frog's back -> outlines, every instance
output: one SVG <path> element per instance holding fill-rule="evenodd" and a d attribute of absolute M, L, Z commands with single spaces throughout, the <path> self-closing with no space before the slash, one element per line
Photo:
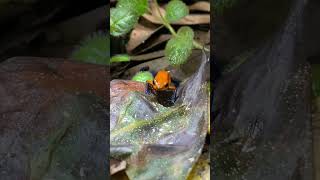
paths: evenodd
<path fill-rule="evenodd" d="M 162 88 L 171 82 L 171 78 L 169 72 L 164 70 L 160 70 L 157 74 L 155 78 L 155 81 L 156 79 L 158 86 L 159 84 L 159 88 Z"/>

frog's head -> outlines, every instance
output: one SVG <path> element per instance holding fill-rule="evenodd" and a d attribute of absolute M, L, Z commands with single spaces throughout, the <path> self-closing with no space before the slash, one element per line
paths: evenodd
<path fill-rule="evenodd" d="M 171 77 L 169 71 L 161 70 L 160 70 L 155 77 L 153 81 L 153 83 L 157 90 L 164 90 L 169 88 L 171 81 Z"/>

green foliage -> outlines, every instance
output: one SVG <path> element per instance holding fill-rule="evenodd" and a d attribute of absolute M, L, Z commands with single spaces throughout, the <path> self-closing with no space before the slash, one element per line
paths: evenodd
<path fill-rule="evenodd" d="M 139 17 L 130 7 L 120 6 L 122 7 L 112 8 L 111 7 L 110 14 L 110 31 L 111 35 L 116 36 L 120 36 L 125 34 L 129 32 L 134 26 L 137 22 Z"/>
<path fill-rule="evenodd" d="M 165 49 L 165 54 L 170 64 L 175 65 L 179 65 L 185 63 L 190 55 L 193 47 L 201 49 L 202 45 L 194 41 L 194 33 L 192 29 L 188 27 L 181 27 L 177 33 L 176 32 L 169 23 L 175 22 L 180 20 L 189 14 L 189 9 L 185 3 L 181 0 L 171 0 L 166 7 L 166 13 L 165 17 L 161 18 L 163 24 L 174 36 L 168 42 Z M 139 17 L 147 11 L 148 7 L 148 0 L 119 0 L 115 8 L 111 8 L 110 15 L 110 23 L 111 35 L 116 36 L 121 36 L 129 33 L 134 26 L 138 21 Z M 130 57 L 127 56 L 123 57 L 112 57 L 111 62 L 121 62 L 130 61 Z M 156 0 L 155 6 L 159 6 Z"/>
<path fill-rule="evenodd" d="M 109 34 L 107 33 L 95 33 L 91 36 L 90 36 L 83 41 L 77 50 L 76 50 L 72 53 L 71 58 L 79 61 L 96 64 L 107 65 L 109 64 L 110 55 L 109 54 L 110 46 L 109 48 L 110 41 Z"/>
<path fill-rule="evenodd" d="M 190 27 L 186 26 L 184 26 L 180 28 L 179 29 L 177 33 L 178 36 L 181 37 L 185 38 L 185 40 L 193 40 L 194 36 L 194 32 L 193 31 Z"/>
<path fill-rule="evenodd" d="M 169 2 L 166 8 L 166 14 L 165 18 L 170 22 L 174 22 L 178 21 L 189 14 L 189 10 L 185 3 L 180 0 L 173 0 Z"/>
<path fill-rule="evenodd" d="M 148 0 L 119 0 L 117 6 L 118 7 L 127 7 L 127 8 L 132 10 L 137 16 L 141 16 L 142 15 L 147 11 L 148 7 Z"/>
<path fill-rule="evenodd" d="M 230 8 L 236 4 L 239 0 L 213 0 L 214 13 L 215 12 L 217 12 L 219 14 L 223 13 L 225 9 L 226 9 Z"/>
<path fill-rule="evenodd" d="M 177 36 L 170 39 L 166 45 L 165 50 L 165 55 L 169 61 L 170 65 L 178 65 L 183 64 L 186 62 L 192 51 L 193 45 L 194 32 L 193 31 L 190 27 L 184 26 L 179 29 L 177 33 Z"/>
<path fill-rule="evenodd" d="M 136 74 L 135 75 L 132 79 L 132 80 L 141 82 L 145 82 L 144 83 L 148 80 L 153 80 L 153 75 L 148 71 L 141 71 Z"/>
<path fill-rule="evenodd" d="M 319 97 L 320 95 L 320 65 L 318 64 L 312 64 L 312 69 L 311 67 L 312 73 L 312 87 L 313 95 L 317 97 Z"/>
<path fill-rule="evenodd" d="M 111 104 L 114 108 L 114 112 L 120 116 L 111 116 L 110 123 L 116 124 L 110 130 L 110 147 L 128 147 L 126 152 L 130 152 L 130 156 L 126 159 L 135 159 L 140 158 L 141 161 L 128 161 L 128 165 L 126 169 L 126 173 L 130 179 L 139 180 L 143 180 L 164 179 L 171 180 L 175 179 L 180 180 L 185 180 L 189 174 L 191 169 L 197 161 L 204 144 L 207 131 L 206 124 L 209 120 L 207 114 L 210 113 L 209 109 L 208 94 L 204 91 L 200 90 L 195 92 L 194 96 L 203 99 L 202 103 L 190 102 L 188 107 L 183 103 L 178 103 L 171 107 L 166 107 L 162 105 L 154 98 L 140 92 L 134 92 L 134 90 L 129 93 L 124 95 L 115 96 L 114 100 L 110 99 Z M 177 137 L 183 139 L 192 137 L 192 143 L 187 142 L 183 144 L 171 140 Z M 120 154 L 124 154 L 125 151 L 119 149 L 118 152 L 112 151 L 111 157 Z M 169 151 L 160 151 L 165 148 L 171 148 Z M 181 88 L 188 85 L 181 83 Z M 176 146 L 180 149 L 171 149 Z M 196 133 L 193 129 L 197 129 Z M 142 158 L 141 154 L 145 155 Z M 193 83 L 191 81 L 186 83 Z"/>
<path fill-rule="evenodd" d="M 126 54 L 122 54 L 120 55 L 116 55 L 110 58 L 112 59 L 110 61 L 111 63 L 116 62 L 129 62 L 130 60 L 130 56 Z"/>
<path fill-rule="evenodd" d="M 148 8 L 148 0 L 119 0 L 116 8 L 111 8 L 110 13 L 110 23 L 111 35 L 116 36 L 120 36 L 125 34 L 129 32 L 134 26 L 137 22 L 139 18 L 139 16 L 143 15 L 147 10 Z"/>

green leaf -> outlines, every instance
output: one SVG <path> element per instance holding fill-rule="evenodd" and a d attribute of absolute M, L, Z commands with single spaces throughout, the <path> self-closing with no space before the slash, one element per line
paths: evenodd
<path fill-rule="evenodd" d="M 191 28 L 187 26 L 184 26 L 180 28 L 179 29 L 177 33 L 178 36 L 184 38 L 184 40 L 189 40 L 187 41 L 193 40 L 194 36 L 194 32 L 193 32 L 192 28 Z"/>
<path fill-rule="evenodd" d="M 183 98 L 181 102 L 176 102 L 174 106 L 166 107 L 160 104 L 157 98 L 143 93 L 143 89 L 137 90 L 140 84 L 136 83 L 127 83 L 124 81 L 115 80 L 111 85 L 111 91 L 115 93 L 110 97 L 110 105 L 112 112 L 110 116 L 110 147 L 125 147 L 131 149 L 124 152 L 130 152 L 130 156 L 126 158 L 127 162 L 126 174 L 128 175 L 128 179 L 141 180 L 163 179 L 172 180 L 185 180 L 194 166 L 198 159 L 202 150 L 207 132 L 207 122 L 209 122 L 209 97 L 206 91 L 201 90 L 197 91 L 192 90 L 193 96 L 197 97 L 197 101 L 189 101 Z M 192 78 L 182 83 L 178 86 L 183 89 L 194 82 Z M 183 96 L 181 91 L 177 91 L 177 97 Z M 115 151 L 113 151 L 110 157 L 114 158 Z M 119 153 L 123 154 L 123 150 L 119 150 Z M 199 84 L 203 85 L 203 79 Z M 187 103 L 188 107 L 184 104 Z"/>
<path fill-rule="evenodd" d="M 110 62 L 112 63 L 115 62 L 129 62 L 130 60 L 130 56 L 126 54 L 119 54 L 121 55 L 116 55 L 112 57 L 111 58 Z"/>
<path fill-rule="evenodd" d="M 166 19 L 170 22 L 174 22 L 178 21 L 189 14 L 189 10 L 185 3 L 180 0 L 171 0 L 166 7 L 166 16 L 165 14 Z"/>
<path fill-rule="evenodd" d="M 219 14 L 223 14 L 225 10 L 231 8 L 237 4 L 239 0 L 213 0 L 213 2 L 211 2 L 215 5 L 213 5 L 214 9 L 214 13 L 215 12 Z"/>
<path fill-rule="evenodd" d="M 145 82 L 144 83 L 148 80 L 153 80 L 153 75 L 148 71 L 142 71 L 140 72 L 139 72 L 136 74 L 135 75 L 132 79 L 132 80 L 141 82 Z"/>
<path fill-rule="evenodd" d="M 320 95 L 320 65 L 318 64 L 312 64 L 311 68 L 312 76 L 312 85 L 313 95 L 317 97 L 319 97 Z"/>
<path fill-rule="evenodd" d="M 110 54 L 109 55 L 110 47 L 110 37 L 109 33 L 104 33 L 98 32 L 86 38 L 76 50 L 72 53 L 71 58 L 80 61 L 90 63 L 103 65 L 107 65 L 109 64 Z"/>
<path fill-rule="evenodd" d="M 139 16 L 143 15 L 147 10 L 148 8 L 148 0 L 119 0 L 117 4 L 118 7 L 126 7 L 132 10 L 133 11 Z"/>
<path fill-rule="evenodd" d="M 179 29 L 177 33 L 177 36 L 169 40 L 165 48 L 165 55 L 171 65 L 178 65 L 183 64 L 186 62 L 192 51 L 194 34 L 193 30 L 189 27 L 184 26 Z"/>
<path fill-rule="evenodd" d="M 139 18 L 139 17 L 133 10 L 128 7 L 118 7 L 116 8 L 112 8 L 110 11 L 110 25 L 111 35 L 116 36 L 120 36 L 125 34 L 129 32 L 134 26 L 137 22 Z"/>

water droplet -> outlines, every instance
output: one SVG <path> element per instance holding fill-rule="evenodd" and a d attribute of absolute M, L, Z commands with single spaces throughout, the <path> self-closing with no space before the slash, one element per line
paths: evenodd
<path fill-rule="evenodd" d="M 194 160 L 194 158 L 189 158 L 188 160 L 192 163 Z"/>

